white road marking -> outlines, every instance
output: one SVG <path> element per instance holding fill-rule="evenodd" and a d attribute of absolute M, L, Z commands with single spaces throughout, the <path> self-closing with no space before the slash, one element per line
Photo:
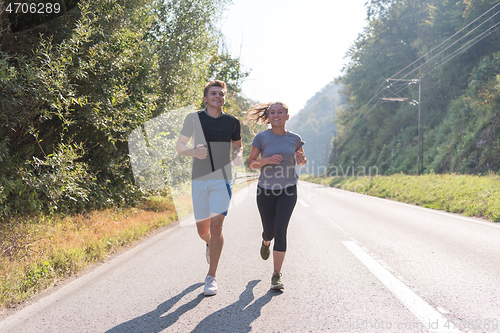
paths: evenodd
<path fill-rule="evenodd" d="M 341 242 L 382 282 L 382 283 L 422 322 L 424 328 L 432 332 L 461 332 L 453 327 L 453 323 L 445 318 L 437 311 L 420 297 L 383 267 L 355 243 L 351 241 L 345 241 Z"/>
<path fill-rule="evenodd" d="M 298 201 L 301 205 L 305 207 L 309 207 L 309 206 L 304 200 L 300 199 L 298 199 Z"/>

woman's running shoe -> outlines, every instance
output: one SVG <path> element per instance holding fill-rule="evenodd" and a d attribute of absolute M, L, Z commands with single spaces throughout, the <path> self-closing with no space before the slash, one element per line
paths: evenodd
<path fill-rule="evenodd" d="M 274 274 L 271 280 L 271 289 L 275 290 L 279 290 L 284 289 L 284 286 L 281 280 L 281 273 L 276 273 L 278 274 Z"/>
<path fill-rule="evenodd" d="M 262 243 L 260 251 L 261 256 L 263 260 L 267 260 L 269 258 L 270 254 L 270 244 L 267 246 L 264 245 L 264 241 L 262 241 Z"/>

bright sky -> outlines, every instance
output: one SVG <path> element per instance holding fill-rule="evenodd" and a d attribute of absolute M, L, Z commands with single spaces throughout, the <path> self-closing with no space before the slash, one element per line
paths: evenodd
<path fill-rule="evenodd" d="M 292 115 L 297 113 L 305 106 L 306 102 L 341 73 L 343 67 L 348 61 L 345 54 L 366 25 L 366 11 L 364 5 L 367 0 L 310 0 L 306 1 L 290 0 L 233 0 L 233 4 L 221 20 L 221 31 L 225 36 L 228 48 L 233 57 L 239 56 L 245 70 L 251 69 L 250 75 L 242 85 L 242 92 L 245 97 L 261 102 L 280 100 L 287 104 Z"/>

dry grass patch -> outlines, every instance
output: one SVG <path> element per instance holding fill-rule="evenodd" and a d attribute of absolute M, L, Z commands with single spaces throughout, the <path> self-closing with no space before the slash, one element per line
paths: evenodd
<path fill-rule="evenodd" d="M 144 203 L 142 207 L 117 210 L 110 209 L 72 216 L 54 216 L 50 217 L 42 216 L 13 219 L 7 222 L 0 222 L 0 311 L 16 304 L 52 285 L 56 282 L 81 270 L 139 239 L 153 230 L 167 225 L 178 218 L 171 202 L 160 197 L 154 197 Z"/>

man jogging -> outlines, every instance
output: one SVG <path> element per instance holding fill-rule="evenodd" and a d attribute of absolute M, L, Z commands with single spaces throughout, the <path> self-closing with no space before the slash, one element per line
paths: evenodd
<path fill-rule="evenodd" d="M 232 179 L 231 160 L 238 167 L 241 163 L 242 145 L 240 131 L 240 123 L 237 118 L 221 111 L 225 103 L 226 85 L 223 81 L 215 80 L 205 85 L 204 92 L 204 100 L 207 109 L 191 113 L 186 116 L 183 127 L 179 135 L 176 148 L 182 156 L 193 156 L 192 183 L 192 196 L 194 213 L 198 234 L 206 243 L 206 256 L 209 268 L 205 281 L 204 294 L 208 296 L 217 294 L 216 272 L 224 241 L 222 231 L 223 222 L 228 210 L 232 192 L 233 183 Z M 192 148 L 188 147 L 189 140 L 192 139 Z"/>

